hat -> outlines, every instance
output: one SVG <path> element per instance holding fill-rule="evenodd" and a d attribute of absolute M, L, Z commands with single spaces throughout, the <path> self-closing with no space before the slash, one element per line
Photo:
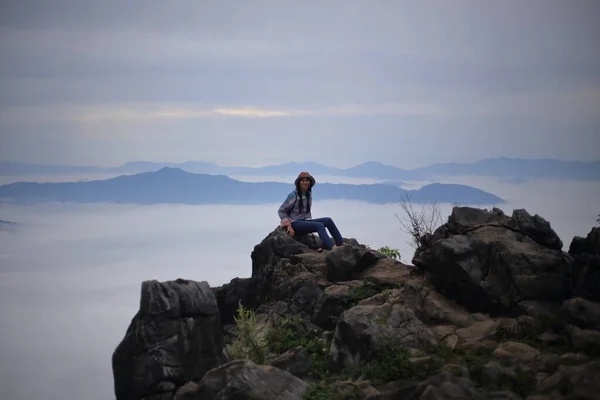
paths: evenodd
<path fill-rule="evenodd" d="M 294 183 L 296 187 L 301 178 L 307 178 L 310 180 L 311 184 L 311 189 L 316 183 L 314 177 L 313 177 L 307 172 L 301 172 L 296 179 Z"/>

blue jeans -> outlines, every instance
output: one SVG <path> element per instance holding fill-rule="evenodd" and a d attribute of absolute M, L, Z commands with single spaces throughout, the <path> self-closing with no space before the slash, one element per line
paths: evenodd
<path fill-rule="evenodd" d="M 335 244 L 340 247 L 344 242 L 342 236 L 332 219 L 328 217 L 322 218 L 308 220 L 300 220 L 292 221 L 291 225 L 295 232 L 296 233 L 301 235 L 310 233 L 317 232 L 323 243 L 325 249 L 330 250 L 332 249 L 334 244 L 326 231 L 326 227 L 335 239 Z"/>

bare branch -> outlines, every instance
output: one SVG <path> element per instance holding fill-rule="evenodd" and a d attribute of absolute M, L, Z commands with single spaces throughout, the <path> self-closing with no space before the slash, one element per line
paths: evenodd
<path fill-rule="evenodd" d="M 396 214 L 395 215 L 401 225 L 403 231 L 411 236 L 411 240 L 407 242 L 412 248 L 416 249 L 422 245 L 423 236 L 433 233 L 442 222 L 441 210 L 438 204 L 434 202 L 425 204 L 417 212 L 413 207 L 410 194 L 405 193 L 400 200 L 400 204 L 404 214 L 402 217 Z"/>

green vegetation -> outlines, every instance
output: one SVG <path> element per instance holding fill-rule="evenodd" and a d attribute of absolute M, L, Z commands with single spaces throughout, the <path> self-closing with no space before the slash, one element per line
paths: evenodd
<path fill-rule="evenodd" d="M 387 246 L 380 247 L 377 251 L 391 258 L 395 259 L 399 261 L 401 260 L 401 255 L 399 250 L 395 248 L 391 248 Z"/>
<path fill-rule="evenodd" d="M 355 388 L 347 392 L 343 392 L 341 391 L 337 393 L 334 390 L 332 386 L 323 382 L 317 383 L 311 383 L 308 387 L 302 398 L 304 400 L 360 400 L 364 399 L 364 395 L 359 389 Z"/>
<path fill-rule="evenodd" d="M 335 394 L 332 387 L 322 382 L 318 383 L 310 383 L 302 398 L 304 400 L 335 400 Z"/>
<path fill-rule="evenodd" d="M 304 348 L 310 357 L 310 373 L 311 377 L 321 379 L 329 374 L 328 345 L 326 340 L 317 336 L 317 332 L 307 332 L 304 327 L 302 318 L 298 315 L 285 318 L 281 318 L 267 333 L 267 338 L 270 350 L 277 354 L 281 354 L 293 348 L 300 346 Z"/>
<path fill-rule="evenodd" d="M 372 361 L 365 366 L 365 377 L 374 383 L 379 384 L 402 379 L 419 379 L 424 378 L 433 374 L 440 370 L 443 365 L 443 360 L 435 356 L 429 356 L 418 362 L 412 362 L 408 348 L 400 344 L 389 342 L 382 346 L 376 353 Z"/>
<path fill-rule="evenodd" d="M 349 308 L 356 306 L 359 302 L 363 300 L 381 293 L 391 293 L 392 286 L 388 285 L 378 285 L 371 282 L 366 282 L 362 285 L 351 288 L 350 292 L 346 301 L 346 306 Z"/>
<path fill-rule="evenodd" d="M 240 302 L 238 307 L 237 314 L 234 318 L 237 325 L 237 330 L 233 332 L 237 339 L 233 343 L 229 348 L 229 353 L 233 359 L 247 359 L 259 364 L 266 364 L 267 344 L 266 335 L 258 329 L 255 314 L 252 310 L 245 308 Z"/>
<path fill-rule="evenodd" d="M 353 287 L 350 292 L 346 301 L 347 306 L 350 308 L 356 305 L 361 301 L 367 298 L 374 296 L 380 292 L 376 287 L 372 285 L 365 284 L 361 286 Z"/>

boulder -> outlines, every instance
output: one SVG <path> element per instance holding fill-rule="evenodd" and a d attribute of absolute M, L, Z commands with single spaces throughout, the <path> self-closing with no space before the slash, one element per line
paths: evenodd
<path fill-rule="evenodd" d="M 486 400 L 485 396 L 476 390 L 468 378 L 456 376 L 448 373 L 441 373 L 430 377 L 419 383 L 409 396 L 404 398 L 408 400 L 465 400 L 469 399 Z"/>
<path fill-rule="evenodd" d="M 333 282 L 348 281 L 356 278 L 368 268 L 376 264 L 380 260 L 387 258 L 380 253 L 368 249 L 362 245 L 346 244 L 333 250 L 327 254 L 326 259 L 325 277 L 328 281 Z"/>
<path fill-rule="evenodd" d="M 198 388 L 195 395 L 194 400 L 233 400 L 253 398 L 264 400 L 301 400 L 303 395 L 307 388 L 307 383 L 291 374 L 273 366 L 258 365 L 249 360 L 235 360 L 207 372 L 198 384 Z"/>
<path fill-rule="evenodd" d="M 438 343 L 433 332 L 418 319 L 410 309 L 400 304 L 393 304 L 386 303 L 380 306 L 356 306 L 346 311 L 340 316 L 331 345 L 330 354 L 332 359 L 339 368 L 356 366 L 362 362 L 371 360 L 378 350 L 382 350 L 387 344 L 397 344 L 419 349 L 429 347 Z"/>
<path fill-rule="evenodd" d="M 560 398 L 584 400 L 593 400 L 597 399 L 600 392 L 600 380 L 597 379 L 600 372 L 600 360 L 595 360 L 581 365 L 573 366 L 560 366 L 555 373 L 551 375 L 539 382 L 536 389 L 542 394 L 551 396 L 554 398 Z"/>
<path fill-rule="evenodd" d="M 493 313 L 521 313 L 519 303 L 530 300 L 552 301 L 559 302 L 567 298 L 568 292 L 567 279 L 571 260 L 570 256 L 560 250 L 562 244 L 548 223 L 537 215 L 532 217 L 523 210 L 516 210 L 510 218 L 497 209 L 491 211 L 462 207 L 455 207 L 447 223 L 441 227 L 431 236 L 426 244 L 418 248 L 413 259 L 414 264 L 428 273 L 436 289 L 445 296 L 455 300 L 469 310 Z"/>
<path fill-rule="evenodd" d="M 234 278 L 227 284 L 214 288 L 213 289 L 218 305 L 222 325 L 230 324 L 234 323 L 234 317 L 237 313 L 240 302 L 245 308 L 254 309 L 260 305 L 264 299 L 260 296 L 264 291 L 259 280 L 255 278 Z"/>
<path fill-rule="evenodd" d="M 343 311 L 347 309 L 350 298 L 351 291 L 354 287 L 358 287 L 364 284 L 360 281 L 352 281 L 348 282 L 342 282 L 326 287 L 323 293 L 312 317 L 312 322 L 324 329 L 334 329 L 337 323 L 339 317 Z"/>
<path fill-rule="evenodd" d="M 227 361 L 227 357 L 225 353 L 218 306 L 213 292 L 207 283 L 183 280 L 160 282 L 154 280 L 142 282 L 140 309 L 131 322 L 125 336 L 116 349 L 112 357 L 115 395 L 117 400 L 136 400 L 151 396 L 173 396 L 176 389 L 189 381 L 198 380 L 209 370 Z"/>
<path fill-rule="evenodd" d="M 561 308 L 562 316 L 566 323 L 572 324 L 582 328 L 586 328 L 598 330 L 600 331 L 600 303 L 594 302 L 581 298 L 574 298 L 567 300 L 563 303 Z"/>
<path fill-rule="evenodd" d="M 569 253 L 573 258 L 572 269 L 570 279 L 570 287 L 573 297 L 581 297 L 593 301 L 600 302 L 600 227 L 595 227 L 588 233 L 587 238 L 575 237 L 572 242 L 569 249 Z"/>
<path fill-rule="evenodd" d="M 302 379 L 308 376 L 310 371 L 310 357 L 307 351 L 302 347 L 298 346 L 289 350 L 270 361 L 270 365 L 271 365 L 280 369 L 288 372 L 297 377 Z"/>

